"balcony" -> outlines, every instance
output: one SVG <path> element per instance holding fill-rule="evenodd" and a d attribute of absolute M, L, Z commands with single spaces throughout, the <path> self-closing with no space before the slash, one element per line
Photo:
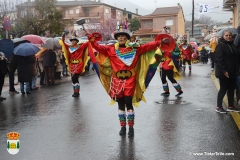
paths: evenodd
<path fill-rule="evenodd" d="M 80 18 L 81 17 L 100 17 L 100 13 L 98 12 L 95 12 L 91 13 L 80 13 L 78 14 Z"/>
<path fill-rule="evenodd" d="M 226 11 L 233 11 L 233 9 L 236 4 L 235 0 L 223 0 L 223 10 Z"/>
<path fill-rule="evenodd" d="M 94 12 L 92 13 L 86 13 L 72 14 L 64 14 L 63 19 L 72 19 L 87 18 L 97 18 L 101 17 L 101 14 L 98 12 Z"/>

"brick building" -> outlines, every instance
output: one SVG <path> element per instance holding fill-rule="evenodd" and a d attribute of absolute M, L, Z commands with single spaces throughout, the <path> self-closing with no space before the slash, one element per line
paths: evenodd
<path fill-rule="evenodd" d="M 170 34 L 174 36 L 176 33 L 180 35 L 183 35 L 185 32 L 185 21 L 184 17 L 183 10 L 180 4 L 178 2 L 178 5 L 173 7 L 169 7 L 159 8 L 155 9 L 155 10 L 152 14 L 144 16 L 140 16 L 139 19 L 141 24 L 141 28 L 138 30 L 134 32 L 135 37 L 136 36 L 145 37 L 153 37 L 162 32 L 164 26 L 167 26 L 171 28 L 169 32 L 170 32 Z"/>
<path fill-rule="evenodd" d="M 136 13 L 131 12 L 126 10 L 127 9 L 122 9 L 97 1 L 84 0 L 82 1 L 57 1 L 56 6 L 57 8 L 62 10 L 63 16 L 63 20 L 66 22 L 67 26 L 70 30 L 77 26 L 76 21 L 79 19 L 84 18 L 87 24 L 88 23 L 93 23 L 90 21 L 94 19 L 94 23 L 100 23 L 100 22 L 104 24 L 106 20 L 111 18 L 119 21 L 123 21 L 127 18 L 129 20 L 135 17 L 138 17 L 138 9 L 136 9 Z M 25 14 L 27 10 L 32 10 L 34 13 L 34 6 L 35 4 L 29 0 L 29 1 L 22 4 L 17 7 L 19 15 L 23 15 Z"/>

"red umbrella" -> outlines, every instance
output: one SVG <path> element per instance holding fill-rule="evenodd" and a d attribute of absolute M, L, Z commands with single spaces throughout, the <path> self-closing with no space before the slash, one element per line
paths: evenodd
<path fill-rule="evenodd" d="M 22 38 L 29 41 L 34 44 L 44 44 L 45 42 L 40 36 L 34 35 L 27 35 L 20 37 Z"/>

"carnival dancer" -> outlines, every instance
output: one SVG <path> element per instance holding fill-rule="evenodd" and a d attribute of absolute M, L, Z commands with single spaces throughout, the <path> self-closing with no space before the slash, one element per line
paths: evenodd
<path fill-rule="evenodd" d="M 188 41 L 184 39 L 183 42 L 184 43 L 180 45 L 179 48 L 181 51 L 181 53 L 183 61 L 182 68 L 183 68 L 183 72 L 185 72 L 186 67 L 186 63 L 188 63 L 189 71 L 190 73 L 192 69 L 191 66 L 192 53 L 194 52 L 191 45 L 186 42 Z"/>
<path fill-rule="evenodd" d="M 90 59 L 88 55 L 87 50 L 88 43 L 86 42 L 82 44 L 78 44 L 79 40 L 74 36 L 71 37 L 70 40 L 72 44 L 70 45 L 69 45 L 64 42 L 65 40 L 65 35 L 63 35 L 61 40 L 60 43 L 62 46 L 62 51 L 63 49 L 66 64 L 68 67 L 68 69 L 71 74 L 72 84 L 74 93 L 73 93 L 72 97 L 79 97 L 80 93 L 79 94 L 80 90 L 79 77 L 81 73 L 85 71 L 85 66 L 86 66 L 89 59 Z"/>
<path fill-rule="evenodd" d="M 171 82 L 178 93 L 174 96 L 179 96 L 184 93 L 183 92 L 180 84 L 175 80 L 179 78 L 180 80 L 180 74 L 178 74 L 179 68 L 178 64 L 178 59 L 175 58 L 178 57 L 180 53 L 177 44 L 175 48 L 172 52 L 168 51 L 163 52 L 163 56 L 162 61 L 164 62 L 160 63 L 160 71 L 161 69 L 160 76 L 163 86 L 163 88 L 164 92 L 160 95 L 164 96 L 168 96 L 170 95 L 168 83 L 166 79 L 167 76 L 168 78 Z"/>
<path fill-rule="evenodd" d="M 97 59 L 99 65 L 100 73 L 100 78 L 106 91 L 107 91 L 111 98 L 116 100 L 118 104 L 118 115 L 120 122 L 121 129 L 119 133 L 121 135 L 126 135 L 126 123 L 129 127 L 128 137 L 134 137 L 134 119 L 135 115 L 133 105 L 137 106 L 137 103 L 144 99 L 143 92 L 146 90 L 144 82 L 150 61 L 154 56 L 156 48 L 160 46 L 161 41 L 150 42 L 143 45 L 129 46 L 130 39 L 130 35 L 125 32 L 117 32 L 114 36 L 118 41 L 115 45 L 107 46 L 102 46 L 97 43 L 93 34 L 89 35 L 89 40 L 93 48 L 99 52 Z M 101 67 L 106 65 L 108 63 L 112 71 L 107 71 Z M 163 43 L 169 43 L 170 39 L 166 38 L 161 40 Z M 108 82 L 104 77 L 105 75 L 108 79 Z M 147 52 L 152 51 L 154 52 Z"/>

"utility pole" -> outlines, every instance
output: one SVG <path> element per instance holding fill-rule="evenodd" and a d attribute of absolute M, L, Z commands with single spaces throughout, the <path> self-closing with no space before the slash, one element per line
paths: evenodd
<path fill-rule="evenodd" d="M 194 0 L 192 0 L 192 39 L 194 37 L 193 33 L 194 23 Z"/>

